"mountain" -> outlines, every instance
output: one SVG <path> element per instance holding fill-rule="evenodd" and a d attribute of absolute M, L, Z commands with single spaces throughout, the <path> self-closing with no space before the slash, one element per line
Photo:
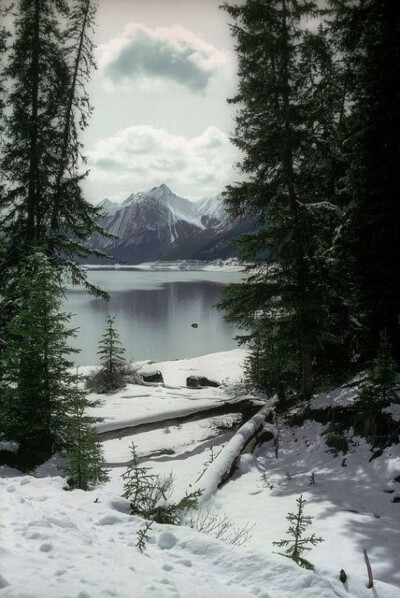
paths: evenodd
<path fill-rule="evenodd" d="M 106 238 L 95 234 L 90 240 L 91 247 L 104 251 L 119 261 L 133 264 L 148 261 L 168 259 L 203 259 L 207 260 L 230 257 L 236 253 L 232 240 L 243 227 L 243 223 L 234 222 L 227 214 L 221 196 L 207 198 L 194 202 L 179 196 L 172 192 L 167 185 L 163 184 L 146 192 L 131 193 L 121 204 L 112 201 L 107 198 L 100 202 L 102 215 L 98 223 L 115 238 Z"/>

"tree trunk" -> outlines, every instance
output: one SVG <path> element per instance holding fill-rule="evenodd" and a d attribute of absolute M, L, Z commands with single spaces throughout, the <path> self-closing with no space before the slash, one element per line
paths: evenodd
<path fill-rule="evenodd" d="M 55 188 L 55 193 L 51 223 L 51 232 L 57 229 L 60 201 L 61 182 L 67 167 L 68 161 L 68 149 L 69 145 L 71 124 L 73 113 L 73 106 L 75 98 L 77 85 L 78 75 L 80 67 L 86 29 L 91 0 L 86 0 L 86 4 L 83 16 L 82 27 L 80 33 L 78 47 L 73 71 L 73 75 L 69 92 L 68 97 L 62 140 L 62 144 L 59 171 L 58 170 Z M 49 245 L 50 253 L 54 252 L 54 240 L 51 239 Z"/>
<path fill-rule="evenodd" d="M 286 0 L 282 0 L 282 21 L 283 55 L 282 81 L 285 122 L 284 123 L 285 139 L 283 157 L 283 163 L 287 184 L 290 208 L 293 219 L 295 252 L 296 256 L 296 275 L 300 306 L 298 311 L 299 325 L 299 336 L 302 382 L 300 391 L 303 398 L 309 398 L 312 392 L 312 379 L 311 356 L 307 339 L 308 333 L 307 329 L 309 325 L 306 307 L 307 299 L 307 270 L 304 257 L 304 251 L 298 212 L 298 201 L 295 184 L 293 157 L 293 149 L 290 110 L 291 109 L 289 74 L 289 45 L 287 19 L 287 5 Z"/>

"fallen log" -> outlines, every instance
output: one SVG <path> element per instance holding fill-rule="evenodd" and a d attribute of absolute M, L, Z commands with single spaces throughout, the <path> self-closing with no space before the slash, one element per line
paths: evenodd
<path fill-rule="evenodd" d="M 221 451 L 202 476 L 198 483 L 193 486 L 191 490 L 203 490 L 199 502 L 200 505 L 205 503 L 214 495 L 218 488 L 231 474 L 244 448 L 258 433 L 263 427 L 267 416 L 271 414 L 273 411 L 278 399 L 274 396 L 252 417 L 240 428 Z"/>

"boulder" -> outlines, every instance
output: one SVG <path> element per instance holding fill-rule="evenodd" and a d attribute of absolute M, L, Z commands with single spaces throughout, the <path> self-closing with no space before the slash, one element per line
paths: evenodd
<path fill-rule="evenodd" d="M 198 328 L 198 324 L 196 323 L 192 323 L 191 326 L 193 328 Z"/>
<path fill-rule="evenodd" d="M 141 370 L 140 369 L 139 373 L 142 378 L 144 382 L 151 383 L 163 383 L 164 381 L 162 373 L 158 370 L 153 368 L 146 368 Z"/>
<path fill-rule="evenodd" d="M 207 377 L 203 376 L 196 376 L 192 375 L 186 378 L 186 383 L 187 387 L 191 388 L 208 387 L 219 387 L 220 383 L 216 381 L 208 379 Z"/>

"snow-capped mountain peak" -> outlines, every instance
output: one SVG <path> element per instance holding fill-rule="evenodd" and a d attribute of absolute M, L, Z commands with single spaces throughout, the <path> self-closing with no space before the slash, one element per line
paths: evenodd
<path fill-rule="evenodd" d="M 91 240 L 91 245 L 115 256 L 119 260 L 135 263 L 156 259 L 165 259 L 170 255 L 182 260 L 188 255 L 205 255 L 214 257 L 228 257 L 233 254 L 228 241 L 234 234 L 235 223 L 229 219 L 221 196 L 209 197 L 194 202 L 176 194 L 164 183 L 149 190 L 132 193 L 120 204 L 106 199 L 101 202 L 103 216 L 98 223 L 106 230 L 117 238 L 111 239 L 95 235 Z M 215 243 L 218 247 L 217 254 L 213 249 Z"/>
<path fill-rule="evenodd" d="M 120 204 L 112 201 L 107 198 L 104 198 L 98 205 L 98 207 L 100 207 L 103 214 L 106 215 L 113 213 L 114 213 L 120 208 Z"/>

